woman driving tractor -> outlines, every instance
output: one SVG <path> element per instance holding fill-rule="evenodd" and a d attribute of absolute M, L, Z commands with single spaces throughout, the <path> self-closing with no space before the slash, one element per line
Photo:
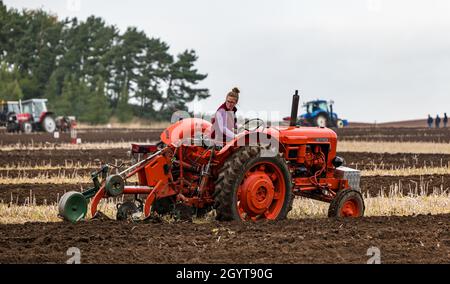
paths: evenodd
<path fill-rule="evenodd" d="M 220 105 L 212 119 L 212 129 L 211 138 L 217 142 L 218 144 L 222 143 L 223 144 L 231 140 L 235 137 L 237 131 L 237 127 L 236 110 L 237 112 L 236 104 L 238 103 L 240 90 L 236 87 L 227 94 L 225 102 L 221 105 Z"/>

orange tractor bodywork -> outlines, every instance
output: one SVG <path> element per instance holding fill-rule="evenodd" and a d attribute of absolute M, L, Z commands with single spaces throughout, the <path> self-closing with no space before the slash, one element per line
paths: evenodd
<path fill-rule="evenodd" d="M 359 190 L 359 172 L 342 166 L 343 160 L 336 156 L 337 136 L 335 132 L 327 128 L 295 126 L 295 120 L 290 126 L 272 127 L 243 131 L 233 140 L 220 147 L 207 138 L 212 126 L 209 122 L 195 117 L 176 122 L 163 131 L 160 137 L 161 141 L 156 145 L 132 145 L 132 154 L 142 156 L 134 165 L 120 173 L 109 176 L 107 165 L 93 176 L 95 186 L 82 193 L 86 199 L 93 197 L 90 210 L 92 217 L 96 215 L 98 205 L 101 199 L 126 194 L 145 197 L 140 206 L 127 204 L 123 207 L 118 206 L 118 218 L 127 218 L 138 211 L 146 217 L 170 211 L 179 204 L 203 213 L 215 209 L 217 220 L 273 220 L 285 218 L 291 209 L 294 196 L 306 197 L 330 203 L 329 216 L 362 216 L 364 211 L 364 203 Z M 68 204 L 60 204 L 60 214 L 65 218 L 73 221 L 68 208 L 72 206 L 74 212 L 87 205 L 67 201 L 71 198 L 61 198 Z M 137 174 L 137 185 L 125 185 L 128 179 Z M 298 95 L 295 95 L 292 110 L 295 118 L 298 105 Z M 81 209 L 81 216 L 75 215 L 75 221 L 85 216 Z M 104 179 L 100 182 L 98 178 L 101 172 Z"/>

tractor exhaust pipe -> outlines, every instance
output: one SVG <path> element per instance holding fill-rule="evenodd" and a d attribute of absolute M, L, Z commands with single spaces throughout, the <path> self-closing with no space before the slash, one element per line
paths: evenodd
<path fill-rule="evenodd" d="M 290 122 L 290 126 L 296 126 L 297 122 L 298 108 L 299 103 L 299 99 L 298 90 L 295 90 L 295 94 L 293 96 L 291 111 Z"/>

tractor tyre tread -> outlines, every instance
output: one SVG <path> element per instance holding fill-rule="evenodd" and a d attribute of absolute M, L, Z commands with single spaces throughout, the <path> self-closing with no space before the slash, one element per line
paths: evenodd
<path fill-rule="evenodd" d="M 215 190 L 213 195 L 215 199 L 216 219 L 220 221 L 224 221 L 241 220 L 233 211 L 232 208 L 234 206 L 233 197 L 234 192 L 239 185 L 241 178 L 242 180 L 243 170 L 256 159 L 260 158 L 261 147 L 250 147 L 241 147 L 227 159 L 223 166 L 219 171 L 218 177 L 215 183 Z M 292 208 L 294 197 L 291 188 L 292 184 L 289 172 L 287 168 L 286 162 L 280 154 L 275 157 L 278 161 L 280 165 L 285 165 L 285 173 L 285 177 L 289 180 L 285 183 L 288 185 L 286 189 L 287 206 L 282 209 L 277 219 L 285 219 L 287 215 Z"/>
<path fill-rule="evenodd" d="M 353 196 L 351 195 L 357 196 L 358 201 L 360 201 L 361 209 L 361 216 L 364 216 L 365 206 L 363 198 L 360 192 L 356 190 L 350 189 L 346 190 L 342 190 L 338 191 L 336 195 L 329 205 L 328 213 L 328 217 L 332 218 L 333 217 L 339 217 L 339 210 L 342 205 L 343 202 L 348 198 L 349 198 L 347 195 Z"/>

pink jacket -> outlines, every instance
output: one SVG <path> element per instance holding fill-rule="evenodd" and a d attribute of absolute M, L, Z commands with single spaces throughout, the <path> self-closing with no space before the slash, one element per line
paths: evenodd
<path fill-rule="evenodd" d="M 223 103 L 217 110 L 211 122 L 212 124 L 212 129 L 211 138 L 221 142 L 229 141 L 234 138 L 237 127 L 237 120 L 235 114 L 238 108 L 234 107 L 232 110 L 227 110 L 225 103 Z"/>

